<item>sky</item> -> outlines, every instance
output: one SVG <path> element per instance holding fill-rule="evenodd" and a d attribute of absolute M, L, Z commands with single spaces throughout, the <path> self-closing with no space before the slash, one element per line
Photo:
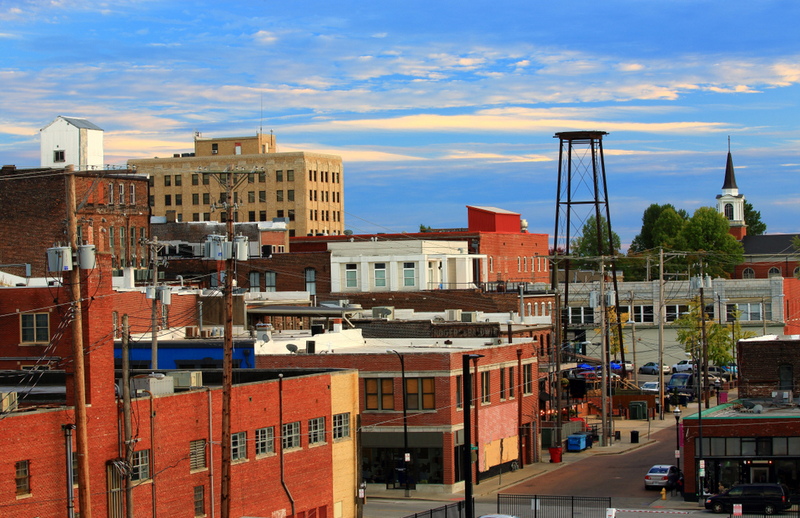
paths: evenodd
<path fill-rule="evenodd" d="M 768 233 L 797 233 L 800 210 L 800 1 L 629 0 L 540 2 L 486 1 L 325 2 L 311 1 L 272 2 L 0 0 L 0 163 L 26 167 L 39 166 L 39 130 L 59 115 L 84 117 L 104 129 L 105 161 L 112 164 L 191 150 L 195 130 L 210 138 L 274 131 L 279 151 L 311 151 L 340 155 L 344 163 L 345 227 L 357 233 L 418 231 L 420 224 L 437 228 L 467 227 L 467 205 L 492 206 L 520 213 L 530 232 L 553 234 L 557 199 L 559 131 L 602 130 L 611 225 L 626 247 L 641 228 L 642 213 L 652 203 L 670 203 L 691 213 L 700 206 L 714 206 L 722 188 L 729 136 L 739 191 L 760 211 Z"/>

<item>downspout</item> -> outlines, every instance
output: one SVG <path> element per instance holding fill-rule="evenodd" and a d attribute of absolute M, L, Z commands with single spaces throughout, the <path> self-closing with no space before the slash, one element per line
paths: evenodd
<path fill-rule="evenodd" d="M 72 440 L 72 432 L 75 428 L 74 424 L 61 425 L 65 435 L 66 464 L 67 476 L 67 518 L 74 518 L 74 494 L 73 486 L 74 482 Z"/>
<path fill-rule="evenodd" d="M 210 497 L 211 507 L 211 518 L 215 518 L 214 478 L 213 442 L 212 403 L 211 387 L 205 387 L 208 395 L 208 438 L 209 462 Z"/>
<path fill-rule="evenodd" d="M 518 463 L 520 469 L 524 467 L 523 454 L 523 429 L 522 416 L 523 412 L 522 407 L 523 394 L 522 379 L 522 364 L 521 360 L 522 354 L 522 349 L 516 349 L 518 363 L 517 372 L 517 387 L 516 394 L 518 401 Z M 509 381 L 513 384 L 513 379 Z"/>
<path fill-rule="evenodd" d="M 151 478 L 152 482 L 151 486 L 152 502 L 152 516 L 157 516 L 156 509 L 156 473 L 155 466 L 156 454 L 155 456 L 156 448 L 154 426 L 154 420 L 155 416 L 153 408 L 154 402 L 152 392 L 145 390 L 141 390 L 149 395 L 150 403 L 150 426 L 151 448 L 150 465 L 152 474 Z"/>
<path fill-rule="evenodd" d="M 291 504 L 291 515 L 295 516 L 295 502 L 285 482 L 285 464 L 283 444 L 283 441 L 281 437 L 280 445 L 280 449 L 281 483 Z M 279 374 L 279 421 L 281 436 L 283 433 L 283 374 Z"/>

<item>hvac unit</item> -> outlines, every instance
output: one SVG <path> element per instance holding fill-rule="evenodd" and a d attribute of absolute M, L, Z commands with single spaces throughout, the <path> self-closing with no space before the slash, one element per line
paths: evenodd
<path fill-rule="evenodd" d="M 477 312 L 462 312 L 461 317 L 461 322 L 468 323 L 476 323 L 478 320 L 478 316 Z"/>
<path fill-rule="evenodd" d="M 383 318 L 389 320 L 394 320 L 394 312 L 395 308 L 388 306 L 379 306 L 372 308 L 372 314 L 373 318 Z"/>
<path fill-rule="evenodd" d="M 48 268 L 49 272 L 56 272 L 71 271 L 73 267 L 71 247 L 55 247 L 47 249 Z"/>
<path fill-rule="evenodd" d="M 132 379 L 133 387 L 136 392 L 147 390 L 155 396 L 156 395 L 174 394 L 174 379 L 170 376 L 166 376 L 162 374 L 152 374 L 145 376 L 137 376 Z"/>
<path fill-rule="evenodd" d="M 186 326 L 185 329 L 185 338 L 198 338 L 199 336 L 199 331 L 197 326 Z"/>
<path fill-rule="evenodd" d="M 175 371 L 170 373 L 170 374 L 174 381 L 174 388 L 185 389 L 203 387 L 202 375 L 202 371 Z"/>
<path fill-rule="evenodd" d="M 200 337 L 203 338 L 210 338 L 211 336 L 211 332 L 212 330 L 208 328 L 200 330 Z"/>
<path fill-rule="evenodd" d="M 273 327 L 271 324 L 258 323 L 260 324 L 256 324 L 256 338 L 258 341 L 267 342 L 271 341 L 271 335 Z"/>
<path fill-rule="evenodd" d="M 17 407 L 18 402 L 17 397 L 17 392 L 0 392 L 0 411 L 7 412 L 15 410 Z"/>
<path fill-rule="evenodd" d="M 461 322 L 462 309 L 446 309 L 445 312 L 447 321 L 452 321 Z"/>
<path fill-rule="evenodd" d="M 772 393 L 773 403 L 778 404 L 790 404 L 792 401 L 792 395 L 791 391 L 773 391 Z"/>

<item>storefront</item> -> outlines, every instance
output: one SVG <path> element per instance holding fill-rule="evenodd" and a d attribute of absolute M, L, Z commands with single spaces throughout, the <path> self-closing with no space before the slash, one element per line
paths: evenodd
<path fill-rule="evenodd" d="M 405 489 L 407 479 L 411 489 L 424 490 L 423 485 L 444 484 L 445 461 L 443 445 L 443 434 L 435 432 L 408 433 L 408 451 L 410 458 L 408 465 L 408 475 L 406 474 L 404 456 L 404 434 L 400 432 L 364 432 L 362 438 L 362 473 L 364 481 L 370 484 L 385 485 L 385 489 Z M 431 487 L 431 491 L 440 492 Z"/>

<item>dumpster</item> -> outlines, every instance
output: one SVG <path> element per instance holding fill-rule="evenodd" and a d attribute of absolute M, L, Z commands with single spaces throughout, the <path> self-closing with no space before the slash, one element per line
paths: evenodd
<path fill-rule="evenodd" d="M 639 443 L 639 431 L 635 430 L 631 430 L 630 435 L 631 433 L 631 444 L 635 444 Z"/>
<path fill-rule="evenodd" d="M 561 463 L 562 449 L 561 447 L 551 447 L 549 448 L 550 456 L 550 462 L 553 463 Z"/>
<path fill-rule="evenodd" d="M 584 451 L 587 447 L 586 440 L 586 435 L 582 434 L 574 434 L 567 437 L 567 451 L 574 452 Z"/>

